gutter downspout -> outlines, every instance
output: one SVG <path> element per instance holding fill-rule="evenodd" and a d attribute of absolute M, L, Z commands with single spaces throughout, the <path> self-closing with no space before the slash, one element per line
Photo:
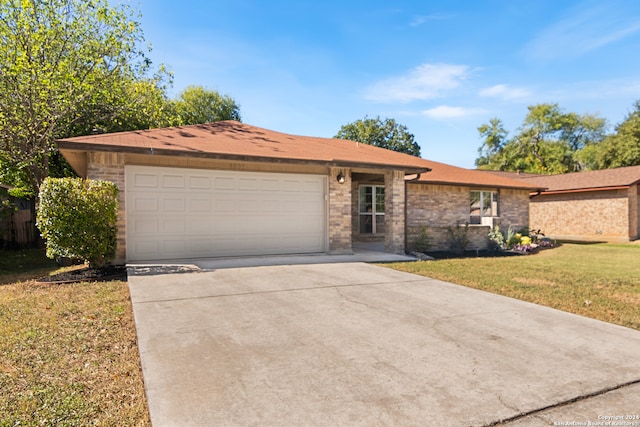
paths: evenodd
<path fill-rule="evenodd" d="M 537 194 L 531 195 L 529 197 L 530 201 L 531 200 L 536 197 L 540 195 L 544 190 L 540 189 L 538 189 L 536 193 Z"/>

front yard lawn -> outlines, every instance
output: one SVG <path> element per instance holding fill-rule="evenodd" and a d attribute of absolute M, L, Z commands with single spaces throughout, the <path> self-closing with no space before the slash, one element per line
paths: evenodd
<path fill-rule="evenodd" d="M 123 281 L 66 284 L 62 285 L 38 283 L 33 279 L 53 271 L 58 267 L 44 258 L 43 251 L 32 250 L 18 252 L 0 251 L 0 362 L 0 426 L 32 426 L 51 425 L 68 426 L 89 425 L 112 426 L 150 426 L 145 396 L 134 324 L 127 283 Z"/>
<path fill-rule="evenodd" d="M 535 255 L 487 258 L 465 258 L 390 264 L 389 267 L 467 286 L 535 303 L 640 330 L 640 244 L 565 244 L 557 248 L 545 250 Z"/>

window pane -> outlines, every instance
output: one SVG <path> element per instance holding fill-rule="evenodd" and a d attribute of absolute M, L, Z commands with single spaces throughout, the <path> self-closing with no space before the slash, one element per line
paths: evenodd
<path fill-rule="evenodd" d="M 490 217 L 492 216 L 491 207 L 492 206 L 491 199 L 491 192 L 482 192 L 482 201 L 481 199 L 482 207 L 482 211 L 481 215 L 484 217 Z"/>
<path fill-rule="evenodd" d="M 479 216 L 481 212 L 480 209 L 481 193 L 479 192 L 473 191 L 471 192 L 470 203 L 470 214 L 473 216 Z"/>
<path fill-rule="evenodd" d="M 385 232 L 385 216 L 383 215 L 376 215 L 376 234 L 384 234 Z"/>
<path fill-rule="evenodd" d="M 365 214 L 364 215 L 360 215 L 360 233 L 363 234 L 368 234 L 372 233 L 372 217 L 374 216 Z"/>
<path fill-rule="evenodd" d="M 372 190 L 373 190 L 371 186 L 361 186 L 360 189 L 359 205 L 359 209 L 361 213 L 368 212 L 372 212 L 373 206 L 373 201 Z"/>
<path fill-rule="evenodd" d="M 385 211 L 385 192 L 383 187 L 377 187 L 376 190 L 376 213 L 384 213 Z"/>

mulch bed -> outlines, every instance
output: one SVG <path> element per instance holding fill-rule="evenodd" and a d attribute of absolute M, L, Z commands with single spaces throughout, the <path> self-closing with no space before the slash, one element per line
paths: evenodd
<path fill-rule="evenodd" d="M 428 252 L 425 254 L 437 259 L 467 258 L 485 258 L 504 257 L 519 256 L 526 255 L 525 253 L 512 251 L 495 251 L 481 250 L 477 251 L 473 250 L 471 251 L 465 251 L 463 254 L 450 252 Z"/>
<path fill-rule="evenodd" d="M 86 282 L 90 282 L 114 280 L 127 280 L 127 270 L 126 266 L 107 266 L 102 268 L 89 268 L 87 267 L 68 271 L 44 277 L 37 280 L 37 282 L 44 283 L 63 283 Z"/>

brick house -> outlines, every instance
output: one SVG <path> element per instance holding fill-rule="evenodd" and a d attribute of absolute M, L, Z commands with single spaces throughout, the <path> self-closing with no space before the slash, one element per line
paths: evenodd
<path fill-rule="evenodd" d="M 378 241 L 388 253 L 403 253 L 412 243 L 417 226 L 429 226 L 434 238 L 434 250 L 444 248 L 443 229 L 464 222 L 474 223 L 474 245 L 480 248 L 485 245 L 489 226 L 498 221 L 519 226 L 528 224 L 527 194 L 534 188 L 528 183 L 459 168 L 351 141 L 290 135 L 231 121 L 209 124 L 68 138 L 57 142 L 60 151 L 80 177 L 113 181 L 121 191 L 116 262 L 212 257 L 304 253 L 350 254 L 357 241 Z"/>
<path fill-rule="evenodd" d="M 492 175 L 427 160 L 432 172 L 421 175 L 420 179 L 407 181 L 407 220 L 408 248 L 412 250 L 412 244 L 421 226 L 425 226 L 431 242 L 430 251 L 445 251 L 449 249 L 449 227 L 470 223 L 468 231 L 470 240 L 469 249 L 486 249 L 488 241 L 487 236 L 492 227 L 498 225 L 505 228 L 509 226 L 515 229 L 529 228 L 529 193 L 533 190 L 538 190 L 537 186 L 506 177 Z"/>
<path fill-rule="evenodd" d="M 547 236 L 564 240 L 589 241 L 632 241 L 640 238 L 639 220 L 640 214 L 640 166 L 543 176 L 522 176 L 522 181 L 547 189 L 545 191 L 532 193 L 530 199 L 530 223 L 532 228 L 541 229 Z"/>

